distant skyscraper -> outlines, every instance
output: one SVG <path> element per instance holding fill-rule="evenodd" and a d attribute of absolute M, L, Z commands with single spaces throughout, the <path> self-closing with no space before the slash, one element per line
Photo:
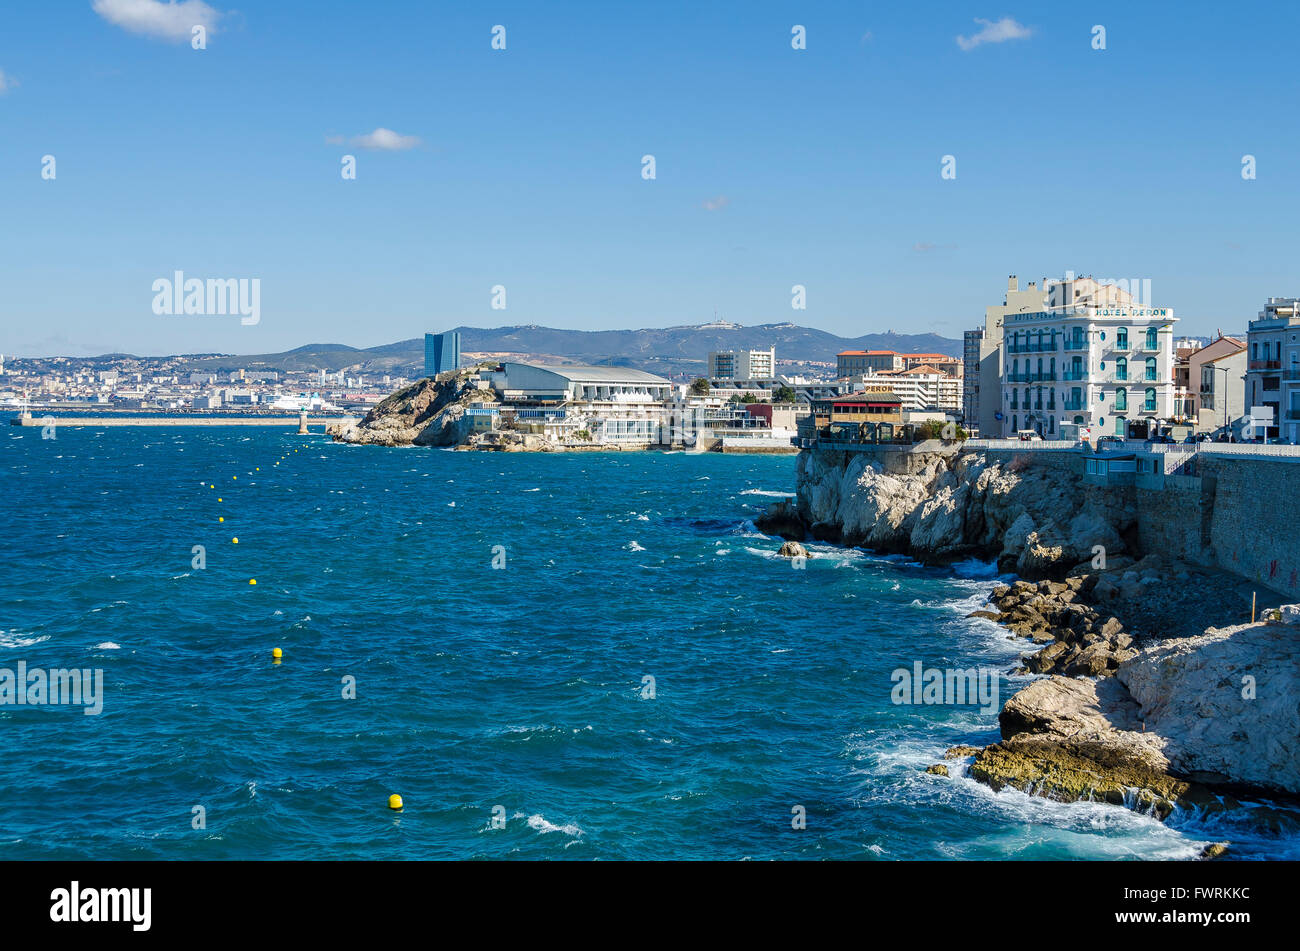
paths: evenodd
<path fill-rule="evenodd" d="M 425 344 L 424 375 L 430 377 L 435 376 L 439 373 L 460 369 L 460 336 L 458 332 L 451 331 L 440 334 L 426 333 Z"/>

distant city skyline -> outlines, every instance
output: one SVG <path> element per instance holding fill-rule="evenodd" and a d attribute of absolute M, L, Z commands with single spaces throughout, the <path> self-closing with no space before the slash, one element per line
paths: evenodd
<path fill-rule="evenodd" d="M 1285 3 L 1245 2 L 1224 17 L 1207 4 L 1144 11 L 1113 1 L 1082 9 L 990 8 L 945 0 L 912 10 L 829 3 L 808 12 L 770 1 L 705 8 L 678 2 L 622 9 L 584 2 L 449 9 L 394 2 L 352 17 L 307 3 L 87 0 L 0 13 L 0 176 L 7 227 L 0 233 L 6 275 L 0 350 L 8 356 L 278 352 L 315 342 L 371 347 L 454 327 L 533 325 L 579 330 L 674 327 L 723 320 L 748 326 L 788 322 L 848 337 L 891 331 L 959 338 L 1001 300 L 1008 273 L 1030 280 L 1076 274 L 1150 281 L 1152 303 L 1178 313 L 1180 336 L 1242 333 L 1270 297 L 1299 295 L 1294 234 L 1300 131 L 1288 120 L 1300 95 L 1300 75 L 1256 64 L 1289 62 L 1298 13 Z M 260 281 L 260 316 L 155 313 L 155 283 L 178 272 L 203 281 Z"/>

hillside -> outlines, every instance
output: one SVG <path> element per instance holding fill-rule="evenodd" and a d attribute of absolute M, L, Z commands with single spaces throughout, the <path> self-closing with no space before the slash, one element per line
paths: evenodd
<path fill-rule="evenodd" d="M 586 331 L 564 330 L 533 325 L 490 328 L 456 327 L 462 338 L 462 352 L 469 354 L 520 354 L 543 359 L 614 365 L 631 365 L 666 374 L 702 373 L 709 350 L 776 348 L 778 361 L 833 362 L 837 352 L 848 349 L 889 349 L 961 355 L 962 341 L 931 334 L 869 334 L 852 339 L 789 323 L 752 326 L 716 323 L 703 325 L 631 330 Z M 201 356 L 186 363 L 193 370 L 273 369 L 338 371 L 347 367 L 365 373 L 420 374 L 423 364 L 423 339 L 419 338 L 363 349 L 337 344 L 310 344 L 280 354 Z"/>

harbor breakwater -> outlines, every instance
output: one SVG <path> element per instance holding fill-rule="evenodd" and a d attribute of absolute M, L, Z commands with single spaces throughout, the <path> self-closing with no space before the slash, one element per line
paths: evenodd
<path fill-rule="evenodd" d="M 1300 495 L 1300 461 L 1196 453 L 1181 461 L 1139 451 L 1136 470 L 1116 477 L 1089 451 L 1076 449 L 972 450 L 936 442 L 913 449 L 805 450 L 797 461 L 796 502 L 775 504 L 758 524 L 765 531 L 903 554 L 934 564 L 973 556 L 988 559 L 1021 580 L 994 589 L 988 610 L 975 613 L 1030 641 L 1020 671 L 1047 674 L 1009 699 L 1000 716 L 1002 741 L 982 749 L 956 747 L 935 773 L 958 768 L 996 789 L 1008 786 L 1062 800 L 1095 799 L 1136 806 L 1163 817 L 1179 806 L 1216 807 L 1243 793 L 1300 795 L 1300 610 L 1272 608 L 1291 597 L 1300 563 L 1300 517 L 1288 501 Z M 1259 595 L 1260 620 L 1251 624 L 1252 595 Z"/>

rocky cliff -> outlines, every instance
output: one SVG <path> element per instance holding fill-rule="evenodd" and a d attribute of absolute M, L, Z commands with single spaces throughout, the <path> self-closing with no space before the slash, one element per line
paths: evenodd
<path fill-rule="evenodd" d="M 933 564 L 971 555 L 996 560 L 999 569 L 1028 579 L 995 589 L 984 616 L 1043 647 L 1022 656 L 1022 671 L 1049 674 L 1008 699 L 1000 718 L 1003 740 L 982 750 L 955 747 L 948 758 L 973 757 L 968 775 L 997 789 L 1007 786 L 1058 799 L 1097 799 L 1139 807 L 1163 818 L 1179 803 L 1217 809 L 1224 793 L 1251 790 L 1300 795 L 1300 645 L 1287 624 L 1248 624 L 1251 598 L 1242 596 L 1243 578 L 1213 569 L 1213 552 L 1200 552 L 1192 564 L 1140 549 L 1135 508 L 1125 494 L 1087 485 L 1063 456 L 990 460 L 985 454 L 946 447 L 932 452 L 886 454 L 804 451 L 797 462 L 797 504 L 777 504 L 758 522 L 760 529 L 794 539 L 805 537 L 907 554 Z M 948 775 L 942 763 L 930 771 Z"/>
<path fill-rule="evenodd" d="M 476 385 L 477 368 L 446 372 L 434 378 L 424 378 L 394 393 L 379 403 L 357 424 L 328 431 L 335 440 L 349 443 L 388 446 L 451 446 L 462 440 L 462 422 L 467 406 L 493 400 L 492 394 Z"/>
<path fill-rule="evenodd" d="M 996 559 L 1001 569 L 1032 578 L 1064 576 L 1073 567 L 1092 560 L 1095 546 L 1102 546 L 1111 558 L 1127 550 L 1136 518 L 1106 494 L 1089 491 L 1079 476 L 1065 470 L 989 462 L 983 454 L 951 450 L 929 453 L 890 453 L 877 456 L 866 453 L 803 452 L 797 461 L 798 515 L 815 538 L 911 555 L 931 563 L 974 554 Z"/>

